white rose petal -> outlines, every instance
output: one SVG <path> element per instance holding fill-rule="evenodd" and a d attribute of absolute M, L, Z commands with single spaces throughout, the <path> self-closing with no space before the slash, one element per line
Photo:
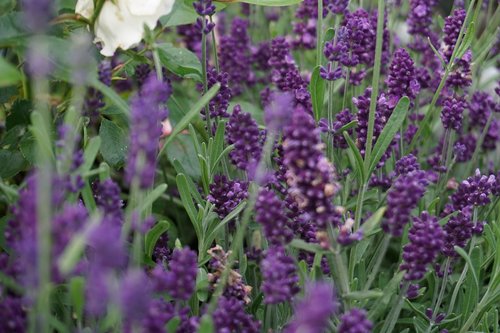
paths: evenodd
<path fill-rule="evenodd" d="M 78 0 L 77 5 L 76 3 L 75 13 L 76 13 L 88 19 L 90 19 L 92 16 L 94 12 L 94 4 L 93 0 Z"/>
<path fill-rule="evenodd" d="M 94 25 L 95 38 L 95 42 L 102 42 L 102 47 L 101 54 L 108 56 L 112 56 L 115 52 L 117 48 L 128 49 L 139 43 L 142 39 L 144 34 L 144 25 L 148 26 L 150 29 L 154 29 L 159 18 L 170 13 L 173 7 L 175 0 L 115 0 L 114 2 L 106 0 Z M 93 5 L 92 0 L 79 0 L 77 4 L 76 12 L 86 17 L 83 13 L 92 17 L 93 9 Z"/>

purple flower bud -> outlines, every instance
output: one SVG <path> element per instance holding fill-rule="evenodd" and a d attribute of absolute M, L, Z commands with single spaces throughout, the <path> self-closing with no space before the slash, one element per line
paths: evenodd
<path fill-rule="evenodd" d="M 416 299 L 419 295 L 419 284 L 410 284 L 407 291 L 406 297 L 411 300 L 412 299 Z"/>
<path fill-rule="evenodd" d="M 208 88 L 210 88 L 217 83 L 220 83 L 221 87 L 215 96 L 210 102 L 209 105 L 210 117 L 214 118 L 218 117 L 225 118 L 229 117 L 227 110 L 229 105 L 229 101 L 232 96 L 232 91 L 229 85 L 229 74 L 225 72 L 219 72 L 214 68 L 213 68 L 207 72 Z M 201 113 L 205 115 L 204 108 Z"/>
<path fill-rule="evenodd" d="M 333 316 L 337 311 L 339 307 L 335 292 L 331 283 L 323 282 L 317 282 L 314 284 L 310 284 L 306 286 L 304 298 L 298 301 L 294 307 L 295 312 L 292 320 L 289 325 L 285 328 L 284 333 L 318 332 L 322 332 L 326 330 L 331 316 Z"/>
<path fill-rule="evenodd" d="M 262 260 L 261 265 L 262 275 L 263 279 L 262 290 L 265 296 L 265 304 L 275 304 L 283 302 L 290 301 L 295 294 L 299 292 L 300 289 L 298 285 L 299 279 L 297 272 L 296 265 L 293 259 L 285 254 L 284 248 L 280 246 L 273 246 L 268 249 L 264 259 Z"/>
<path fill-rule="evenodd" d="M 236 332 L 249 333 L 256 333 L 260 332 L 260 323 L 249 314 L 245 312 L 244 306 L 244 302 L 235 298 L 223 296 L 219 298 L 217 308 L 212 315 L 216 333 Z"/>
<path fill-rule="evenodd" d="M 242 170 L 246 170 L 252 162 L 256 162 L 260 161 L 262 150 L 262 146 L 260 142 L 260 131 L 257 124 L 250 114 L 242 111 L 240 105 L 236 105 L 233 110 L 233 112 L 228 121 L 226 131 L 226 139 L 228 143 L 234 145 L 234 149 L 229 154 L 232 163 Z"/>
<path fill-rule="evenodd" d="M 248 197 L 248 183 L 243 181 L 233 180 L 229 180 L 224 176 L 220 176 L 216 175 L 214 178 L 214 182 L 210 185 L 210 193 L 206 199 L 215 206 L 214 209 L 220 219 L 225 218 L 229 213 L 233 211 L 240 202 Z"/>
<path fill-rule="evenodd" d="M 367 318 L 367 314 L 365 310 L 356 308 L 353 308 L 347 312 L 342 315 L 340 319 L 340 323 L 338 327 L 338 333 L 371 333 L 373 328 L 373 323 Z"/>
<path fill-rule="evenodd" d="M 396 162 L 395 167 L 396 174 L 399 176 L 408 174 L 414 171 L 420 170 L 420 166 L 418 162 L 417 157 L 412 154 L 411 154 L 404 156 Z"/>
<path fill-rule="evenodd" d="M 138 181 L 141 188 L 147 188 L 153 185 L 156 169 L 156 157 L 158 149 L 158 144 L 162 131 L 162 127 L 161 123 L 168 115 L 168 111 L 163 105 L 167 100 L 171 93 L 171 89 L 168 84 L 157 80 L 156 76 L 152 75 L 144 84 L 139 93 L 133 99 L 131 103 L 131 116 L 130 143 L 126 169 L 125 170 L 127 180 L 131 185 L 134 180 Z"/>
<path fill-rule="evenodd" d="M 168 293 L 175 299 L 187 301 L 191 296 L 195 289 L 197 270 L 197 256 L 195 252 L 187 248 L 180 250 L 178 249 L 174 250 L 172 257 L 169 263 L 169 270 L 166 276 L 166 284 L 165 286 Z"/>
<path fill-rule="evenodd" d="M 125 329 L 141 322 L 146 317 L 151 299 L 151 293 L 152 291 L 150 282 L 145 274 L 142 270 L 134 270 L 126 273 L 120 285 L 119 304 L 124 323 Z"/>
<path fill-rule="evenodd" d="M 285 244 L 291 241 L 293 237 L 292 231 L 288 228 L 287 224 L 288 220 L 285 214 L 285 208 L 284 204 L 273 191 L 266 189 L 261 189 L 258 195 L 255 206 L 256 215 L 255 220 L 263 225 L 264 234 L 269 242 L 274 245 Z"/>
<path fill-rule="evenodd" d="M 401 97 L 406 96 L 412 101 L 414 100 L 420 89 L 420 85 L 416 79 L 414 63 L 407 51 L 401 47 L 400 49 L 396 50 L 394 54 L 393 59 L 389 68 L 389 74 L 387 78 L 388 94 L 388 104 L 389 108 L 393 109 Z"/>
<path fill-rule="evenodd" d="M 446 234 L 438 223 L 438 219 L 424 211 L 419 218 L 415 217 L 414 222 L 408 234 L 409 242 L 403 249 L 403 263 L 400 267 L 401 270 L 406 271 L 404 279 L 408 281 L 417 281 L 423 278 L 427 270 L 427 266 L 432 264 L 442 249 L 444 244 Z"/>
<path fill-rule="evenodd" d="M 492 189 L 496 182 L 496 179 L 494 175 L 487 176 L 481 174 L 480 170 L 476 169 L 474 176 L 469 177 L 465 180 L 461 182 L 456 192 L 450 196 L 451 203 L 456 210 L 460 210 L 470 205 L 475 206 L 483 206 L 491 203 L 490 196 Z"/>

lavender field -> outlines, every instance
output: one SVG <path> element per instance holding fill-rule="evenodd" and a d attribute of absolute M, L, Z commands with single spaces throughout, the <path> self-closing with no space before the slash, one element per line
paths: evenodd
<path fill-rule="evenodd" d="M 500 321 L 500 5 L 496 0 L 0 0 L 0 333 L 111 333 L 499 333 Z"/>

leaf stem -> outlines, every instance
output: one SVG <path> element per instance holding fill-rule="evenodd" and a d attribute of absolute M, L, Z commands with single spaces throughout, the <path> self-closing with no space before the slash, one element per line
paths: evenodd
<path fill-rule="evenodd" d="M 323 38 L 322 34 L 323 24 L 323 0 L 317 0 L 317 7 L 318 11 L 317 13 L 318 17 L 317 19 L 316 36 L 317 40 L 316 41 L 317 45 L 316 46 L 316 65 L 319 66 L 322 64 L 322 52 Z"/>

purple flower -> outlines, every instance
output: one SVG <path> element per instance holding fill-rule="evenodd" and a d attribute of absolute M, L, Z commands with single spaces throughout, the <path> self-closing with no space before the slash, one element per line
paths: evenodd
<path fill-rule="evenodd" d="M 416 299 L 419 295 L 419 284 L 410 284 L 407 291 L 406 296 L 407 298 L 411 300 L 412 299 Z"/>
<path fill-rule="evenodd" d="M 160 298 L 161 299 L 155 299 L 151 301 L 147 310 L 147 313 L 143 320 L 141 325 L 143 333 L 162 333 L 166 332 L 165 326 L 175 315 L 175 310 L 173 304 L 169 303 L 164 300 Z"/>
<path fill-rule="evenodd" d="M 23 17 L 24 21 L 29 29 L 33 32 L 40 33 L 47 29 L 50 21 L 54 15 L 54 3 L 49 0 L 22 0 Z"/>
<path fill-rule="evenodd" d="M 5 295 L 4 297 L 0 296 L 0 311 L 2 318 L 0 321 L 0 332 L 19 333 L 23 333 L 27 331 L 28 324 L 27 319 L 27 312 L 23 304 L 23 298 L 17 297 L 10 295 Z"/>
<path fill-rule="evenodd" d="M 458 39 L 461 28 L 465 20 L 466 16 L 466 11 L 463 9 L 455 9 L 452 14 L 445 19 L 444 32 L 443 43 L 444 41 L 443 53 L 446 61 L 452 61 L 451 57 L 456 43 Z"/>
<path fill-rule="evenodd" d="M 456 157 L 457 162 L 466 162 L 471 159 L 476 146 L 476 139 L 473 134 L 468 134 L 461 137 L 455 142 L 454 147 L 454 153 Z"/>
<path fill-rule="evenodd" d="M 240 300 L 231 297 L 221 296 L 218 302 L 218 306 L 212 315 L 216 333 L 228 333 L 232 332 L 251 333 L 256 333 L 260 332 L 260 323 L 249 314 L 246 313 L 244 307 L 244 303 Z"/>
<path fill-rule="evenodd" d="M 325 1 L 324 0 L 324 4 L 326 1 L 326 7 L 331 13 L 336 14 L 343 14 L 346 10 L 348 6 L 349 2 L 349 0 L 329 0 Z"/>
<path fill-rule="evenodd" d="M 489 150 L 492 151 L 496 149 L 497 142 L 499 141 L 500 137 L 500 125 L 499 120 L 494 118 L 495 119 L 492 119 L 491 123 L 485 136 L 481 147 L 485 150 Z"/>
<path fill-rule="evenodd" d="M 389 191 L 387 197 L 387 209 L 385 213 L 385 218 L 382 223 L 382 228 L 386 233 L 390 233 L 393 237 L 397 237 L 401 236 L 405 225 L 409 222 L 411 212 L 416 206 L 425 193 L 427 184 L 426 172 L 418 170 L 398 177 Z"/>
<path fill-rule="evenodd" d="M 297 66 L 290 52 L 290 47 L 284 37 L 278 37 L 273 39 L 271 45 L 271 54 L 268 63 L 272 69 L 271 74 L 271 79 L 278 89 L 279 90 L 285 92 L 289 91 L 294 93 L 295 100 L 296 104 L 300 104 L 307 110 L 312 110 L 310 95 L 307 89 L 307 83 L 301 76 Z"/>
<path fill-rule="evenodd" d="M 408 15 L 407 22 L 409 29 L 409 33 L 414 36 L 419 36 L 425 38 L 431 35 L 431 28 L 433 20 L 432 16 L 433 12 L 433 8 L 436 4 L 436 0 L 410 0 L 410 7 Z"/>
<path fill-rule="evenodd" d="M 210 186 L 210 193 L 206 199 L 215 206 L 214 209 L 220 219 L 224 219 L 229 213 L 233 211 L 240 202 L 248 197 L 248 183 L 244 181 L 233 180 L 229 180 L 224 176 L 220 176 L 216 175 L 213 182 Z"/>
<path fill-rule="evenodd" d="M 288 220 L 285 214 L 285 205 L 272 190 L 266 189 L 265 188 L 260 190 L 255 205 L 255 220 L 263 226 L 264 233 L 269 243 L 274 245 L 285 244 L 291 241 L 293 237 L 293 232 L 287 227 Z"/>
<path fill-rule="evenodd" d="M 205 34 L 209 34 L 215 26 L 215 24 L 208 20 L 205 16 L 211 16 L 215 14 L 216 8 L 214 4 L 213 6 L 212 0 L 198 0 L 192 3 L 195 10 L 199 16 L 195 24 L 199 31 L 201 31 Z"/>
<path fill-rule="evenodd" d="M 414 100 L 420 89 L 420 85 L 416 79 L 414 63 L 407 51 L 401 47 L 400 49 L 396 50 L 389 68 L 389 73 L 386 81 L 388 89 L 388 104 L 389 108 L 393 109 L 401 97 L 406 96 L 412 101 Z"/>
<path fill-rule="evenodd" d="M 121 235 L 121 231 L 120 227 L 113 223 L 109 223 L 105 218 L 101 223 L 90 230 L 87 236 L 87 255 L 90 265 L 100 270 L 104 270 L 118 268 L 122 268 L 126 263 L 127 259 L 124 245 L 120 239 Z"/>
<path fill-rule="evenodd" d="M 187 24 L 185 25 L 181 25 L 177 26 L 177 34 L 181 39 L 185 47 L 196 54 L 200 59 L 202 55 L 202 34 L 196 26 L 195 24 Z"/>
<path fill-rule="evenodd" d="M 155 245 L 152 256 L 153 261 L 157 263 L 162 264 L 170 261 L 172 253 L 168 246 L 168 239 L 169 241 L 168 233 L 165 232 L 160 236 Z"/>
<path fill-rule="evenodd" d="M 162 127 L 161 122 L 168 116 L 168 111 L 163 105 L 167 100 L 171 93 L 171 89 L 168 84 L 157 80 L 156 76 L 152 75 L 148 79 L 144 84 L 139 93 L 133 99 L 131 103 L 131 116 L 130 143 L 126 169 L 125 168 L 126 179 L 131 185 L 133 181 L 138 181 L 140 188 L 147 188 L 153 185 L 156 169 L 156 157 L 158 149 L 158 142 L 162 132 Z"/>
<path fill-rule="evenodd" d="M 272 94 L 270 103 L 266 106 L 264 112 L 264 116 L 265 122 L 269 131 L 273 131 L 275 132 L 281 129 L 288 124 L 290 112 L 293 110 L 293 95 L 290 93 L 286 93 L 276 92 Z"/>
<path fill-rule="evenodd" d="M 396 162 L 395 167 L 396 174 L 399 176 L 408 174 L 414 171 L 420 170 L 420 166 L 418 162 L 417 157 L 412 154 L 411 154 L 404 156 Z"/>
<path fill-rule="evenodd" d="M 242 111 L 240 105 L 236 105 L 233 110 L 233 112 L 228 121 L 226 131 L 226 139 L 228 143 L 234 145 L 234 149 L 229 154 L 232 163 L 242 170 L 246 170 L 252 162 L 256 162 L 260 161 L 262 150 L 262 146 L 260 142 L 260 131 L 257 124 L 250 114 Z"/>
<path fill-rule="evenodd" d="M 338 333 L 371 333 L 373 326 L 372 322 L 367 318 L 367 314 L 365 310 L 357 308 L 353 308 L 347 312 L 342 315 L 340 319 L 340 323 L 338 327 Z"/>
<path fill-rule="evenodd" d="M 178 249 L 174 250 L 172 257 L 169 263 L 169 270 L 166 276 L 166 289 L 170 296 L 171 296 L 175 299 L 187 301 L 193 293 L 195 289 L 197 270 L 197 256 L 195 252 L 187 248 L 180 250 Z"/>
<path fill-rule="evenodd" d="M 455 193 L 450 196 L 450 200 L 455 210 L 460 210 L 470 205 L 475 206 L 483 206 L 491 203 L 490 196 L 492 189 L 495 184 L 496 180 L 494 175 L 487 176 L 481 174 L 480 170 L 476 169 L 474 176 L 469 177 L 465 180 L 461 182 Z"/>
<path fill-rule="evenodd" d="M 332 129 L 334 134 L 333 139 L 333 143 L 336 148 L 346 149 L 348 146 L 347 142 L 344 137 L 340 130 L 342 127 L 355 120 L 355 116 L 351 113 L 349 109 L 345 109 L 336 114 Z M 352 136 L 353 132 L 353 128 L 347 130 L 347 133 Z"/>
<path fill-rule="evenodd" d="M 457 257 L 458 255 L 454 249 L 454 246 L 458 246 L 464 248 L 472 237 L 475 225 L 472 222 L 472 206 L 466 206 L 459 211 L 458 214 L 450 218 L 443 228 L 446 233 L 445 241 L 442 250 L 443 254 L 450 257 Z"/>
<path fill-rule="evenodd" d="M 466 88 L 472 84 L 472 73 L 471 69 L 472 59 L 472 53 L 469 49 L 462 57 L 462 58 L 455 61 L 455 65 L 450 73 L 446 82 L 447 87 L 456 88 Z"/>
<path fill-rule="evenodd" d="M 119 304 L 123 319 L 125 328 L 126 330 L 134 325 L 139 323 L 146 318 L 151 300 L 151 294 L 152 290 L 148 278 L 142 270 L 134 270 L 127 272 L 120 284 L 119 291 Z"/>
<path fill-rule="evenodd" d="M 283 333 L 322 332 L 326 331 L 330 319 L 337 311 L 339 306 L 337 300 L 334 289 L 331 283 L 323 282 L 317 282 L 314 284 L 310 284 L 306 286 L 304 298 L 297 302 L 294 307 L 295 312 L 292 320 L 286 328 Z"/>
<path fill-rule="evenodd" d="M 492 96 L 485 92 L 480 91 L 476 91 L 472 96 L 469 105 L 468 103 L 469 117 L 469 125 L 474 128 L 483 129 L 491 112 L 495 111 L 495 103 Z"/>
<path fill-rule="evenodd" d="M 235 17 L 232 22 L 230 34 L 222 36 L 220 40 L 220 46 L 219 50 L 220 56 L 220 62 L 222 71 L 229 73 L 229 80 L 234 95 L 240 95 L 244 90 L 246 86 L 250 86 L 254 84 L 256 80 L 255 75 L 251 67 L 251 59 L 250 40 L 248 34 L 248 20 Z"/>
<path fill-rule="evenodd" d="M 414 218 L 414 222 L 409 231 L 409 243 L 403 247 L 403 263 L 400 267 L 401 271 L 406 271 L 404 279 L 408 281 L 417 281 L 423 278 L 427 270 L 427 266 L 432 264 L 440 252 L 443 248 L 446 234 L 439 224 L 437 218 L 424 211 L 420 216 Z"/>
<path fill-rule="evenodd" d="M 467 106 L 467 103 L 464 98 L 454 95 L 455 96 L 450 96 L 443 100 L 443 105 L 441 115 L 441 119 L 444 129 L 452 129 L 458 131 L 460 130 L 462 126 L 463 112 Z"/>
<path fill-rule="evenodd" d="M 207 72 L 208 87 L 209 89 L 217 83 L 220 83 L 221 86 L 214 98 L 212 98 L 209 104 L 210 117 L 213 118 L 220 117 L 225 118 L 229 117 L 227 110 L 229 105 L 229 101 L 232 96 L 232 91 L 229 85 L 229 74 L 225 72 L 219 72 L 214 68 L 213 68 Z M 201 113 L 205 116 L 205 110 L 203 109 Z"/>
<path fill-rule="evenodd" d="M 335 173 L 333 167 L 323 154 L 323 146 L 320 136 L 320 129 L 316 127 L 315 123 L 311 116 L 299 107 L 293 113 L 291 122 L 284 130 L 285 139 L 283 143 L 284 153 L 283 163 L 287 168 L 286 176 L 289 187 L 288 192 L 298 205 L 320 229 L 324 229 L 329 224 L 336 226 L 340 223 L 340 218 L 332 202 L 332 198 L 336 193 L 338 186 L 334 179 Z"/>
<path fill-rule="evenodd" d="M 266 254 L 260 265 L 263 279 L 262 290 L 265 296 L 265 304 L 275 304 L 283 302 L 290 301 L 295 294 L 299 292 L 300 289 L 298 285 L 299 279 L 297 272 L 295 261 L 292 257 L 286 255 L 284 248 L 280 246 L 273 246 L 268 249 Z"/>
<path fill-rule="evenodd" d="M 122 208 L 123 206 L 123 201 L 120 196 L 121 192 L 120 188 L 114 181 L 110 179 L 105 180 L 94 184 L 95 189 L 94 192 L 94 196 L 97 206 L 100 207 L 106 216 L 110 216 L 116 218 L 118 222 L 118 224 L 122 224 L 123 214 Z"/>

